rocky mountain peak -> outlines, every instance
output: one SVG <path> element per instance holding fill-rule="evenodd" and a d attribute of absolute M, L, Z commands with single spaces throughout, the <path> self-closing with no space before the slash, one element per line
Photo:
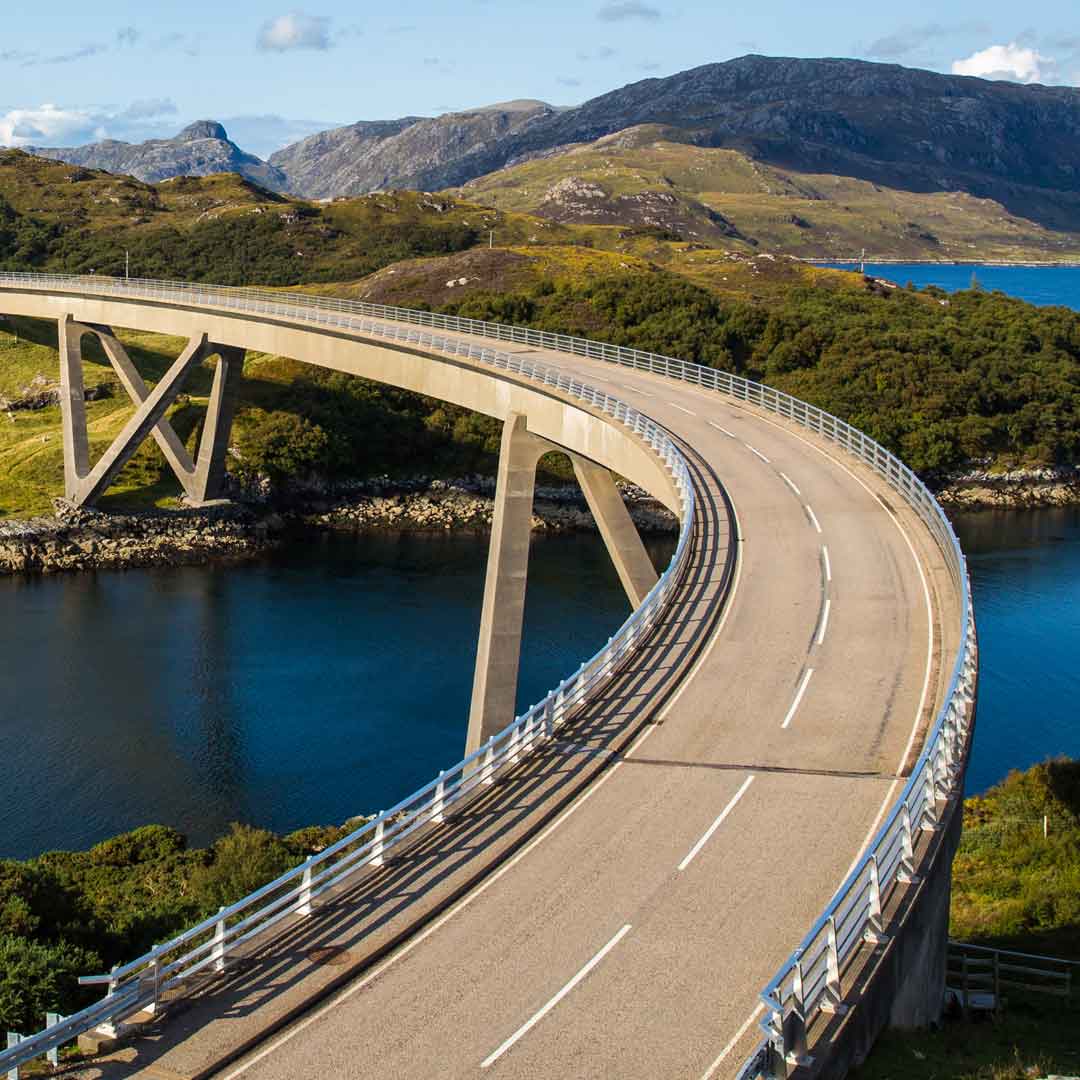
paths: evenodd
<path fill-rule="evenodd" d="M 205 139 L 214 139 L 222 141 L 228 141 L 228 135 L 226 130 L 220 123 L 209 120 L 200 120 L 189 125 L 183 129 L 174 140 L 178 142 L 187 142 Z"/>

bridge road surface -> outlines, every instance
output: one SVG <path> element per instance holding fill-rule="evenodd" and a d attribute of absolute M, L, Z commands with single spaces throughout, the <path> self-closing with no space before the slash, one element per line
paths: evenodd
<path fill-rule="evenodd" d="M 868 841 L 916 756 L 945 678 L 940 659 L 956 648 L 956 629 L 933 612 L 956 610 L 939 553 L 894 492 L 836 449 L 785 422 L 711 392 L 608 364 L 500 342 L 499 348 L 549 362 L 625 399 L 666 426 L 711 465 L 731 496 L 739 526 L 739 561 L 724 619 L 681 689 L 627 752 L 500 872 L 427 929 L 416 948 L 401 950 L 219 1074 L 251 1080 L 289 1080 L 300 1077 L 700 1077 L 733 1075 L 758 1039 L 758 992 L 806 932 Z"/>

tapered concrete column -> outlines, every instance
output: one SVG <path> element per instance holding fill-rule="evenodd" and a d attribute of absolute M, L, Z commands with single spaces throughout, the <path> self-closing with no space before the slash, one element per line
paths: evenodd
<path fill-rule="evenodd" d="M 215 346 L 218 357 L 210 399 L 203 427 L 194 479 L 193 491 L 189 491 L 189 497 L 197 506 L 220 496 L 225 475 L 225 462 L 245 355 L 244 349 Z"/>
<path fill-rule="evenodd" d="M 638 607 L 658 580 L 658 576 L 609 470 L 576 455 L 570 455 L 574 471 L 632 607 Z"/>
<path fill-rule="evenodd" d="M 466 747 L 466 756 L 514 719 L 526 588 L 536 466 L 541 456 L 553 446 L 528 432 L 524 414 L 509 414 L 504 425 L 497 477 L 494 511 Z"/>
<path fill-rule="evenodd" d="M 81 339 L 88 329 L 75 321 L 69 314 L 58 319 L 58 344 L 60 363 L 60 398 L 64 462 L 65 497 L 71 501 L 77 498 L 80 483 L 89 471 L 89 453 L 81 347 Z"/>

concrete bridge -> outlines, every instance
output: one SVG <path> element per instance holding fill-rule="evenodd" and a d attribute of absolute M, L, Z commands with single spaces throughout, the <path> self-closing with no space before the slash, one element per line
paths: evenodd
<path fill-rule="evenodd" d="M 920 1024 L 937 1016 L 943 990 L 950 862 L 959 830 L 958 804 L 974 717 L 977 654 L 964 561 L 945 516 L 921 483 L 896 459 L 841 421 L 766 387 L 668 358 L 566 337 L 422 313 L 289 294 L 164 283 L 0 274 L 0 312 L 57 320 L 60 332 L 67 494 L 79 503 L 96 499 L 145 437 L 155 438 L 194 503 L 216 496 L 244 349 L 276 353 L 437 397 L 502 419 L 504 430 L 466 757 L 356 833 L 283 878 L 98 981 L 109 996 L 0 1055 L 3 1068 L 89 1031 L 111 1038 L 137 1022 L 135 1042 L 95 1065 L 99 1076 L 619 1076 L 843 1075 L 885 1024 Z M 521 717 L 513 718 L 535 464 L 551 448 L 568 453 L 635 611 L 608 645 Z M 77 359 L 84 334 L 96 334 L 137 407 L 131 422 L 98 464 L 89 462 Z M 643 486 L 680 517 L 680 540 L 672 564 L 657 577 L 616 493 L 612 472 Z M 200 450 L 189 455 L 164 418 L 188 371 L 211 354 L 219 358 Z M 118 326 L 183 336 L 190 344 L 152 390 L 142 383 L 113 332 Z"/>

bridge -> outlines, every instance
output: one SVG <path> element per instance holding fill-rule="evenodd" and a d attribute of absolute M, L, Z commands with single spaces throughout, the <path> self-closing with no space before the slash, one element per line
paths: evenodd
<path fill-rule="evenodd" d="M 674 359 L 565 336 L 393 308 L 289 293 L 160 282 L 0 274 L 0 312 L 58 321 L 67 497 L 92 504 L 143 440 L 153 436 L 195 504 L 217 496 L 245 349 L 278 354 L 427 394 L 498 418 L 505 425 L 465 758 L 304 865 L 125 966 L 82 980 L 106 989 L 101 1001 L 0 1051 L 6 1069 L 89 1032 L 101 1041 L 136 1031 L 132 1046 L 102 1061 L 98 1075 L 219 1076 L 839 1076 L 862 1057 L 885 1024 L 919 1025 L 938 1016 L 944 983 L 950 864 L 960 828 L 959 803 L 975 711 L 977 648 L 965 563 L 949 523 L 929 491 L 902 463 L 850 425 L 764 385 Z M 569 455 L 634 610 L 608 644 L 521 716 L 513 717 L 535 465 L 552 448 Z M 90 463 L 78 359 L 84 336 L 96 334 L 136 407 L 131 422 L 96 464 Z M 671 564 L 658 575 L 648 561 L 611 479 L 614 473 L 642 486 L 676 514 L 681 531 Z M 218 356 L 201 446 L 193 457 L 169 427 L 165 414 L 194 364 Z M 117 326 L 184 337 L 189 344 L 152 390 L 141 381 L 115 333 Z"/>

